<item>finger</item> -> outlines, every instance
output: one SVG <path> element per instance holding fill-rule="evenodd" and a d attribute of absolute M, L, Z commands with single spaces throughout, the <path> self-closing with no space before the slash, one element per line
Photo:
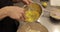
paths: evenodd
<path fill-rule="evenodd" d="M 22 7 L 19 11 L 21 12 L 18 13 L 24 14 L 25 12 L 25 11 Z"/>
<path fill-rule="evenodd" d="M 25 19 L 25 15 L 24 17 L 25 14 L 24 13 L 26 12 L 22 13 L 22 15 L 21 20 L 24 21 Z"/>
<path fill-rule="evenodd" d="M 23 14 L 20 18 L 21 21 L 24 21 L 24 16 Z"/>
<path fill-rule="evenodd" d="M 25 10 L 21 10 L 21 13 L 24 14 L 25 12 Z"/>
<path fill-rule="evenodd" d="M 29 4 L 29 1 L 27 0 L 22 0 L 27 4 Z"/>
<path fill-rule="evenodd" d="M 32 0 L 28 0 L 30 4 L 31 3 L 34 2 Z"/>
<path fill-rule="evenodd" d="M 22 19 L 19 19 L 23 16 L 22 15 L 21 13 L 18 17 L 19 18 L 16 18 L 18 21 Z"/>
<path fill-rule="evenodd" d="M 22 17 L 19 19 L 22 21 L 24 21 L 24 18 Z"/>

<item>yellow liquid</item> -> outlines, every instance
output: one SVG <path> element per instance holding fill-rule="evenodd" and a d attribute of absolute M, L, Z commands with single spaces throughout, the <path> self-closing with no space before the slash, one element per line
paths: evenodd
<path fill-rule="evenodd" d="M 34 3 L 30 4 L 27 8 L 26 12 L 25 13 L 25 21 L 29 22 L 33 22 L 37 20 L 41 14 L 42 11 L 40 5 L 39 5 L 35 3 L 33 4 Z"/>

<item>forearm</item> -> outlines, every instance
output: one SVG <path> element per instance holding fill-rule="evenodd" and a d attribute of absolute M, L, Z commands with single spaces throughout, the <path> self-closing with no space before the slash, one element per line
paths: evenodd
<path fill-rule="evenodd" d="M 0 20 L 7 16 L 6 14 L 7 12 L 1 9 L 0 10 Z"/>

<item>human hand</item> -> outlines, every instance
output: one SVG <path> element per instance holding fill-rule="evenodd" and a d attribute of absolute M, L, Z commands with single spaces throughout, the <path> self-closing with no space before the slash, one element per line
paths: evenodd
<path fill-rule="evenodd" d="M 26 2 L 24 3 L 28 4 L 32 3 L 32 0 L 23 0 L 23 2 Z"/>
<path fill-rule="evenodd" d="M 7 17 L 8 16 L 11 18 L 18 20 L 23 20 L 24 22 L 24 9 L 20 7 L 14 6 L 8 6 L 3 8 L 1 9 L 3 9 L 7 11 L 8 11 L 7 13 Z"/>
<path fill-rule="evenodd" d="M 14 2 L 21 2 L 21 1 L 27 4 L 29 4 L 33 1 L 31 0 L 11 0 Z"/>

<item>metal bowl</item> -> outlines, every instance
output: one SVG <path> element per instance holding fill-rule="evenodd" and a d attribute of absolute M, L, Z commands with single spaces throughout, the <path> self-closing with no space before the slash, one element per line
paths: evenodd
<path fill-rule="evenodd" d="M 30 22 L 34 22 L 34 21 L 37 21 L 41 16 L 43 14 L 42 12 L 43 12 L 42 6 L 40 5 L 40 3 L 36 3 L 34 2 L 28 5 L 26 5 L 24 7 L 26 9 L 26 11 L 32 11 L 32 13 L 33 13 L 33 11 L 35 11 L 38 12 L 39 14 L 38 18 L 35 19 L 34 16 L 37 15 L 37 14 L 34 15 L 34 14 L 32 14 L 33 16 L 32 18 L 30 17 L 32 19 L 34 18 L 34 20 Z M 29 17 L 27 17 L 29 19 Z M 28 14 L 28 12 L 27 13 Z M 26 14 L 25 14 L 26 15 Z M 31 15 L 30 15 L 31 16 Z"/>

